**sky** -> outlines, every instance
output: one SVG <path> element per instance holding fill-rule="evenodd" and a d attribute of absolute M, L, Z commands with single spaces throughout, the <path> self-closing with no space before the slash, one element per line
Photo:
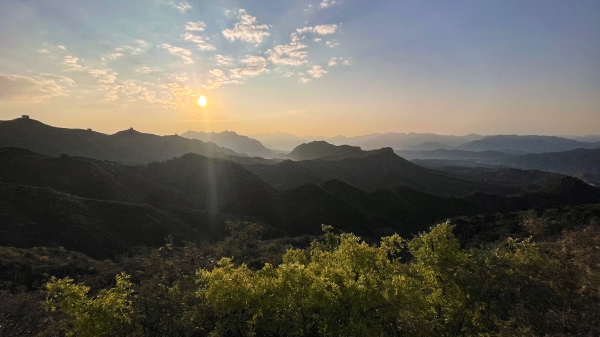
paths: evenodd
<path fill-rule="evenodd" d="M 299 135 L 353 136 L 379 132 L 428 132 L 442 134 L 516 134 L 579 135 L 600 134 L 600 1 L 510 0 L 465 1 L 391 0 L 250 0 L 135 0 L 74 1 L 70 0 L 1 0 L 0 5 L 0 120 L 14 119 L 24 114 L 53 126 L 92 129 L 110 134 L 131 127 L 141 131 L 158 134 L 179 134 L 188 130 L 213 131 L 233 130 L 241 134 L 287 132 Z M 196 103 L 200 96 L 206 96 L 208 104 L 202 108 Z"/>

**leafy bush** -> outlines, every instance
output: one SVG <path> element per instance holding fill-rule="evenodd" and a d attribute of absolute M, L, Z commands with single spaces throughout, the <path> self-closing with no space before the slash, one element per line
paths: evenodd
<path fill-rule="evenodd" d="M 253 269 L 244 263 L 236 264 L 232 258 L 222 258 L 216 266 L 198 270 L 195 276 L 183 275 L 172 282 L 150 280 L 137 286 L 130 284 L 125 274 L 119 275 L 116 288 L 104 290 L 94 297 L 88 297 L 86 286 L 73 284 L 71 280 L 52 280 L 48 285 L 48 302 L 66 314 L 65 327 L 72 335 L 191 336 L 335 336 L 344 335 L 367 336 L 531 336 L 594 335 L 599 334 L 600 236 L 596 228 L 566 233 L 557 241 L 536 243 L 529 240 L 508 239 L 488 249 L 462 249 L 449 223 L 443 223 L 407 242 L 397 235 L 383 238 L 378 246 L 369 245 L 351 234 L 336 235 L 331 227 L 324 226 L 324 238 L 313 242 L 309 250 L 289 248 L 277 267 L 267 262 L 261 269 Z"/>

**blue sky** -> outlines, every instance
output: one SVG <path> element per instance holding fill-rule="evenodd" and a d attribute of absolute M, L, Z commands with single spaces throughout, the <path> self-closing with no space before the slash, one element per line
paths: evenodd
<path fill-rule="evenodd" d="M 179 133 L 189 129 L 219 131 L 227 129 L 245 133 L 284 131 L 298 134 L 357 135 L 375 132 L 432 132 L 446 134 L 482 133 L 551 134 L 594 134 L 600 127 L 600 1 L 370 1 L 346 0 L 280 1 L 186 1 L 150 0 L 128 1 L 1 1 L 0 6 L 0 119 L 12 119 L 24 113 L 52 125 L 98 129 L 110 133 L 132 126 L 143 131 L 162 134 Z M 209 104 L 203 109 L 195 103 L 200 95 L 208 97 Z"/>

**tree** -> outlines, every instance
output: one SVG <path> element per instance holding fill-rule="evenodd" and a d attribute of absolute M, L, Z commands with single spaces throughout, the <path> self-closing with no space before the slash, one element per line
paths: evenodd
<path fill-rule="evenodd" d="M 64 323 L 64 328 L 69 336 L 91 337 L 98 336 L 113 336 L 124 335 L 132 330 L 133 326 L 131 325 L 133 309 L 131 300 L 132 286 L 128 275 L 122 273 L 116 276 L 116 287 L 101 290 L 96 296 L 91 297 L 87 296 L 90 288 L 80 284 L 73 284 L 73 280 L 69 278 L 61 279 L 52 278 L 46 285 L 47 296 L 46 303 L 50 311 L 61 310 L 66 316 Z"/>

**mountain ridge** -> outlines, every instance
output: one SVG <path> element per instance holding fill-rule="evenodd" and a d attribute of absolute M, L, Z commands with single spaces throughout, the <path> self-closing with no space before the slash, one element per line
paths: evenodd
<path fill-rule="evenodd" d="M 189 130 L 182 134 L 182 137 L 190 139 L 197 139 L 203 141 L 211 141 L 218 145 L 232 150 L 238 153 L 242 153 L 249 156 L 255 156 L 267 158 L 273 158 L 278 154 L 267 148 L 259 141 L 248 136 L 240 135 L 233 131 L 213 132 L 202 132 Z"/>
<path fill-rule="evenodd" d="M 0 121 L 0 147 L 13 147 L 26 148 L 36 152 L 55 156 L 63 154 L 123 162 L 133 164 L 144 163 L 163 160 L 179 156 L 189 152 L 219 157 L 224 156 L 242 156 L 234 151 L 220 147 L 213 143 L 187 139 L 176 135 L 160 136 L 138 132 L 132 128 L 118 132 L 112 135 L 107 135 L 90 130 L 61 128 L 50 126 L 36 120 L 23 118 L 19 118 L 8 121 Z"/>

